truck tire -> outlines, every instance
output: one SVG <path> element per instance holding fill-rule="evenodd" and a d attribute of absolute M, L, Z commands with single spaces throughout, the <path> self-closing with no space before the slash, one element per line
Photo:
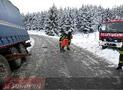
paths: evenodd
<path fill-rule="evenodd" d="M 22 62 L 20 57 L 19 59 L 13 60 L 9 62 L 12 70 L 17 69 L 21 66 Z M 14 47 L 12 47 L 11 49 L 10 47 L 10 52 L 11 54 L 18 53 L 20 52 Z"/>
<path fill-rule="evenodd" d="M 19 48 L 19 52 L 23 54 L 28 54 L 28 52 L 24 45 L 22 44 L 20 44 L 18 50 Z M 26 62 L 26 56 L 21 59 L 23 63 L 25 60 Z"/>
<path fill-rule="evenodd" d="M 0 88 L 4 85 L 8 78 L 9 79 L 11 76 L 11 72 L 9 64 L 7 60 L 6 61 L 6 57 L 5 59 L 1 54 L 0 57 Z"/>
<path fill-rule="evenodd" d="M 106 49 L 108 47 L 106 46 L 102 46 L 102 49 Z"/>

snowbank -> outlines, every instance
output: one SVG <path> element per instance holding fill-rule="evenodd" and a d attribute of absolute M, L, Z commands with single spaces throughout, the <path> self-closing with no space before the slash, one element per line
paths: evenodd
<path fill-rule="evenodd" d="M 44 31 L 40 31 L 34 30 L 36 31 L 32 30 L 30 30 L 27 32 L 31 35 L 33 35 L 44 36 L 54 38 L 58 39 L 60 37 L 56 36 L 50 36 L 46 35 Z"/>
<path fill-rule="evenodd" d="M 28 33 L 32 35 L 40 35 L 47 36 L 44 31 L 33 30 L 29 30 Z"/>
<path fill-rule="evenodd" d="M 107 60 L 109 61 L 107 62 L 113 63 L 115 65 L 119 64 L 118 63 L 119 58 L 119 54 L 118 51 L 110 49 L 103 49 L 103 51 L 99 45 L 99 37 L 98 39 L 99 35 L 98 37 L 99 33 L 97 32 L 94 33 L 88 34 L 81 34 L 79 33 L 74 35 L 72 41 L 72 43 L 89 51 L 99 56 L 100 57 L 102 57 L 106 59 Z"/>
<path fill-rule="evenodd" d="M 95 55 L 99 55 L 97 56 L 102 57 L 106 59 L 108 63 L 112 63 L 116 66 L 118 64 L 119 58 L 119 54 L 116 50 L 108 49 L 103 49 L 103 51 L 99 45 L 99 37 L 98 39 L 99 35 L 98 37 L 99 33 L 98 32 L 94 32 L 96 33 L 86 34 L 78 33 L 74 35 L 73 36 L 72 43 L 75 45 L 85 49 L 95 54 Z M 57 39 L 60 37 L 54 36 L 50 36 L 46 35 L 44 31 L 34 31 L 32 30 L 27 32 L 30 34 L 37 35 L 41 35 Z"/>

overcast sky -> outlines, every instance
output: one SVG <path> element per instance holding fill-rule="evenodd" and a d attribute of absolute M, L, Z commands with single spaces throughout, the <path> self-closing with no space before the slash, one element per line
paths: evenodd
<path fill-rule="evenodd" d="M 12 3 L 20 9 L 20 12 L 25 14 L 29 12 L 31 12 L 29 13 L 41 11 L 48 10 L 54 3 L 58 8 L 63 7 L 63 8 L 66 7 L 74 7 L 79 8 L 83 5 L 82 4 L 86 5 L 90 4 L 88 5 L 98 5 L 98 6 L 100 5 L 104 7 L 105 8 L 111 8 L 116 6 L 123 5 L 123 0 L 10 0 Z"/>

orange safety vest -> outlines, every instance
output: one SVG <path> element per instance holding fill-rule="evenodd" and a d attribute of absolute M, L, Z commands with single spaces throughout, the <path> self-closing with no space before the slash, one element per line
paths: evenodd
<path fill-rule="evenodd" d="M 69 40 L 65 38 L 66 39 L 64 39 L 59 43 L 61 43 L 61 47 L 63 47 L 68 46 L 69 42 Z"/>

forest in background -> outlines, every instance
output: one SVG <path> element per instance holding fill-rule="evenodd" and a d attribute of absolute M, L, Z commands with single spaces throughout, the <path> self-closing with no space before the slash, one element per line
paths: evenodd
<path fill-rule="evenodd" d="M 100 6 L 82 5 L 82 7 L 78 9 L 76 8 L 64 8 L 57 9 L 57 8 L 54 4 L 48 11 L 44 11 L 32 13 L 25 14 L 27 15 L 22 14 L 23 16 L 23 20 L 27 31 L 28 30 L 36 30 L 40 31 L 42 30 L 46 32 L 46 34 L 53 36 L 55 35 L 59 35 L 60 31 L 62 30 L 66 31 L 70 29 L 73 29 L 74 33 L 78 32 L 85 33 L 91 33 L 97 31 L 98 25 L 99 25 L 104 21 L 115 19 L 122 19 L 123 17 L 123 5 L 118 7 L 112 8 L 113 9 L 106 8 L 106 9 Z"/>

